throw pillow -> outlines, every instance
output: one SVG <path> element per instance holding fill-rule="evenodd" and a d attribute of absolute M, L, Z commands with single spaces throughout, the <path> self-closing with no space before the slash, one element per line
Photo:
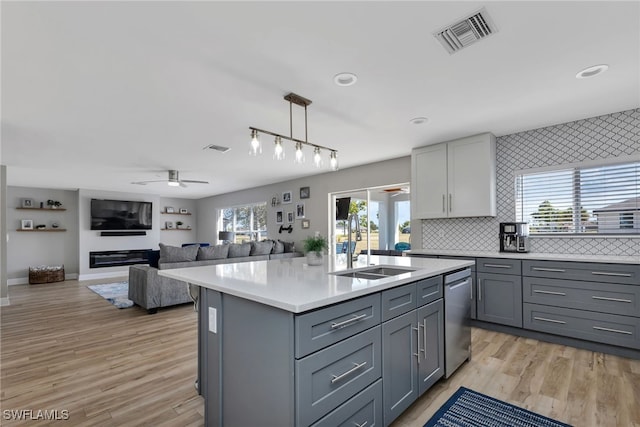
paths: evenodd
<path fill-rule="evenodd" d="M 229 251 L 229 244 L 222 244 L 220 245 L 211 246 L 205 247 L 201 247 L 198 249 L 197 260 L 209 260 L 222 259 L 227 258 Z"/>
<path fill-rule="evenodd" d="M 284 252 L 287 253 L 293 252 L 295 251 L 294 242 L 286 242 L 278 240 L 284 245 Z"/>
<path fill-rule="evenodd" d="M 228 258 L 243 257 L 249 256 L 251 249 L 251 243 L 234 244 L 229 244 L 229 249 Z"/>
<path fill-rule="evenodd" d="M 171 246 L 160 243 L 160 256 L 159 263 L 183 262 L 188 261 L 195 261 L 197 256 L 198 250 L 198 246 L 194 246 L 180 247 Z"/>
<path fill-rule="evenodd" d="M 278 240 L 277 241 L 273 241 L 273 246 L 272 253 L 276 254 L 280 253 L 284 253 L 285 248 L 284 247 L 284 243 Z"/>
<path fill-rule="evenodd" d="M 273 242 L 271 241 L 264 241 L 262 242 L 251 242 L 251 249 L 250 254 L 251 256 L 258 255 L 268 255 L 271 253 L 273 246 Z"/>
<path fill-rule="evenodd" d="M 160 251 L 158 250 L 149 250 L 151 251 L 147 251 L 147 258 L 149 262 L 149 267 L 159 268 L 158 264 L 160 256 Z"/>

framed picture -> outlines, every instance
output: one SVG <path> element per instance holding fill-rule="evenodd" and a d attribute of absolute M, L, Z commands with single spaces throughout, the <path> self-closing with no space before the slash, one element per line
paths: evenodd
<path fill-rule="evenodd" d="M 188 212 L 189 211 L 185 208 L 180 208 L 179 213 L 182 214 L 187 214 Z"/>
<path fill-rule="evenodd" d="M 276 211 L 276 224 L 282 224 L 284 223 L 283 218 L 283 211 Z"/>
<path fill-rule="evenodd" d="M 305 217 L 305 204 L 303 203 L 297 203 L 296 206 L 296 219 L 300 219 Z"/>
<path fill-rule="evenodd" d="M 175 211 L 173 207 L 166 207 L 165 210 L 166 213 L 175 213 Z"/>
<path fill-rule="evenodd" d="M 165 228 L 168 229 L 174 229 L 174 225 L 173 221 L 166 221 L 165 224 Z"/>
<path fill-rule="evenodd" d="M 310 221 L 308 219 L 304 219 L 301 221 L 301 225 L 302 229 L 306 229 L 310 228 Z"/>
<path fill-rule="evenodd" d="M 33 199 L 29 198 L 24 198 L 22 199 L 21 200 L 21 207 L 24 208 L 30 208 L 34 207 L 34 203 Z"/>
<path fill-rule="evenodd" d="M 294 214 L 292 211 L 287 213 L 287 221 L 289 224 L 293 224 L 294 222 Z"/>
<path fill-rule="evenodd" d="M 21 222 L 21 229 L 24 230 L 33 230 L 33 220 L 29 219 L 22 219 Z"/>
<path fill-rule="evenodd" d="M 310 187 L 301 187 L 300 190 L 300 199 L 306 199 L 310 198 Z"/>
<path fill-rule="evenodd" d="M 287 191 L 282 193 L 282 202 L 283 204 L 287 204 L 292 203 L 292 193 L 291 191 Z"/>

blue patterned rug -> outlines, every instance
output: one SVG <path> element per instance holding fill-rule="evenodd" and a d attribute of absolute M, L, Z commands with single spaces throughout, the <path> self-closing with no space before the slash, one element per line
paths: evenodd
<path fill-rule="evenodd" d="M 128 299 L 128 282 L 122 282 L 87 286 L 88 288 L 102 297 L 118 308 L 128 308 L 133 306 L 134 302 Z"/>
<path fill-rule="evenodd" d="M 452 427 L 571 427 L 571 426 L 540 415 L 463 387 L 460 387 L 423 427 L 430 427 L 443 426 Z"/>

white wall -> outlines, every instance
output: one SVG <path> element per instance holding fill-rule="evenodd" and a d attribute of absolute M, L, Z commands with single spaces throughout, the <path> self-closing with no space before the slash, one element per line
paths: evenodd
<path fill-rule="evenodd" d="M 8 209 L 7 204 L 6 168 L 6 165 L 0 165 L 0 305 L 8 304 L 8 294 L 7 271 L 7 213 Z"/>
<path fill-rule="evenodd" d="M 70 190 L 52 190 L 9 186 L 7 190 L 6 212 L 7 228 L 7 280 L 9 284 L 28 283 L 28 270 L 30 266 L 49 265 L 64 265 L 67 277 L 72 278 L 77 277 L 78 269 L 78 234 L 76 225 L 78 221 L 77 200 L 77 192 Z M 46 207 L 46 201 L 50 199 L 60 201 L 66 210 L 55 211 L 21 210 L 15 209 L 22 206 L 20 201 L 24 198 L 34 199 L 34 207 L 38 207 L 41 201 Z M 21 219 L 33 219 L 33 225 L 43 224 L 50 228 L 52 221 L 56 221 L 67 231 L 61 232 L 25 232 L 17 231 L 21 226 Z"/>
<path fill-rule="evenodd" d="M 196 233 L 197 223 L 196 201 L 191 199 L 167 198 L 160 198 L 159 206 L 154 206 L 154 216 L 159 213 L 160 241 L 165 244 L 175 246 L 180 246 L 184 243 L 196 243 Z M 167 221 L 173 222 L 175 228 L 175 222 L 179 221 L 183 221 L 182 229 L 165 230 Z M 176 213 L 172 214 L 166 213 L 166 207 L 172 207 Z M 186 209 L 189 215 L 179 215 L 180 209 Z M 191 231 L 185 228 L 190 225 Z"/>
<path fill-rule="evenodd" d="M 197 200 L 197 231 L 198 241 L 217 243 L 217 225 L 216 216 L 219 209 L 259 202 L 267 202 L 267 228 L 269 238 L 295 242 L 296 249 L 301 251 L 303 239 L 317 231 L 327 238 L 329 234 L 329 193 L 407 182 L 410 182 L 410 156 L 394 159 L 303 178 Z M 297 202 L 305 202 L 305 216 L 310 222 L 310 229 L 301 229 L 300 220 L 295 220 L 293 233 L 278 234 L 279 225 L 276 224 L 275 212 L 281 209 L 285 212 L 294 211 Z M 272 207 L 270 201 L 275 194 L 280 199 L 283 191 L 291 191 L 293 195 L 293 203 Z M 310 198 L 301 200 L 299 196 L 300 187 L 310 186 Z M 287 167 L 284 163 L 279 167 Z M 277 161 L 269 159 L 264 161 Z"/>

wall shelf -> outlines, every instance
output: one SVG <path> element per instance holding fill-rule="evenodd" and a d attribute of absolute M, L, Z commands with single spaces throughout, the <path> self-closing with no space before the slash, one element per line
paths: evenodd
<path fill-rule="evenodd" d="M 163 228 L 160 230 L 165 231 L 192 231 L 192 229 L 190 228 Z"/>
<path fill-rule="evenodd" d="M 161 212 L 161 214 L 170 215 L 192 215 L 192 213 L 186 213 L 172 212 L 174 213 L 166 212 Z"/>
<path fill-rule="evenodd" d="M 16 231 L 21 232 L 65 232 L 68 230 L 61 228 L 46 228 L 44 229 L 16 229 Z"/>
<path fill-rule="evenodd" d="M 48 208 L 42 207 L 44 208 L 34 207 L 16 207 L 17 210 L 29 210 L 48 211 L 66 211 L 66 208 Z"/>

